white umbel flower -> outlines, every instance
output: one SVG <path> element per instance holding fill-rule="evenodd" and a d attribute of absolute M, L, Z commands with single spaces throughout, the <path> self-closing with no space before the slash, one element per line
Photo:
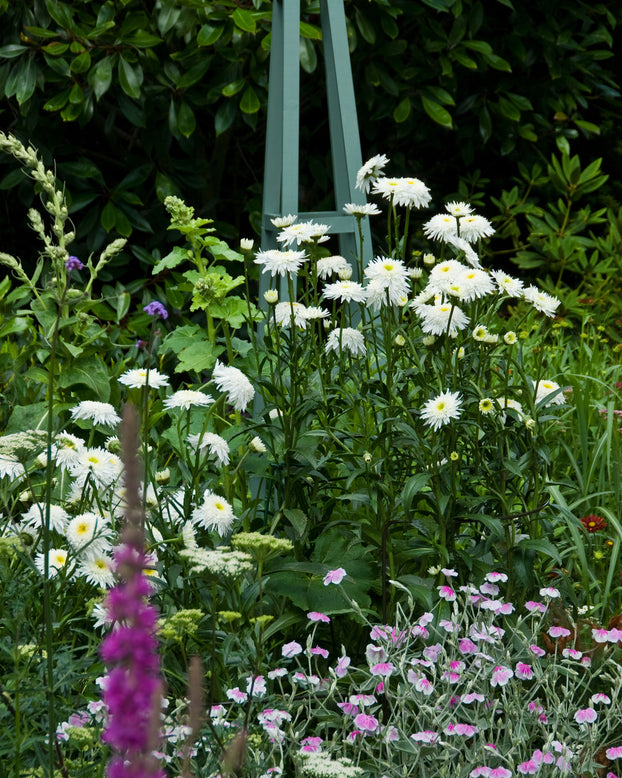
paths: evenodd
<path fill-rule="evenodd" d="M 122 374 L 117 381 L 130 388 L 140 389 L 147 384 L 151 388 L 160 388 L 169 385 L 168 378 L 154 369 L 148 370 L 145 368 L 140 368 L 136 369 L 131 369 Z"/>
<path fill-rule="evenodd" d="M 101 402 L 86 400 L 73 407 L 70 412 L 73 419 L 77 419 L 93 421 L 95 424 L 114 427 L 120 423 L 121 419 L 111 404 Z"/>
<path fill-rule="evenodd" d="M 222 466 L 229 464 L 230 459 L 228 442 L 217 433 L 206 432 L 202 435 L 196 434 L 190 434 L 187 439 L 192 448 L 196 451 L 202 452 L 207 450 L 209 456 L 214 456 Z"/>
<path fill-rule="evenodd" d="M 426 426 L 431 426 L 435 431 L 447 424 L 453 419 L 459 418 L 461 411 L 461 398 L 459 392 L 443 392 L 434 398 L 426 402 L 421 413 L 423 419 Z"/>
<path fill-rule="evenodd" d="M 308 258 L 304 251 L 270 249 L 269 250 L 257 252 L 254 263 L 262 266 L 262 273 L 270 273 L 272 278 L 278 275 L 283 277 L 287 275 L 296 276 L 301 266 Z"/>
<path fill-rule="evenodd" d="M 365 339 L 362 333 L 354 328 L 347 327 L 342 329 L 336 328 L 329 333 L 325 347 L 326 354 L 332 351 L 336 352 L 345 351 L 349 352 L 352 356 L 363 356 L 366 352 Z"/>
<path fill-rule="evenodd" d="M 205 491 L 202 504 L 193 510 L 192 519 L 194 523 L 208 530 L 216 530 L 221 537 L 225 536 L 230 530 L 236 517 L 230 504 L 223 498 L 215 494 L 209 489 Z"/>
<path fill-rule="evenodd" d="M 548 317 L 553 317 L 557 308 L 560 304 L 560 300 L 553 296 L 541 291 L 533 285 L 524 290 L 524 298 L 530 302 L 531 302 L 535 309 L 543 313 Z"/>
<path fill-rule="evenodd" d="M 355 188 L 368 193 L 372 184 L 383 174 L 382 172 L 389 160 L 383 153 L 372 157 L 364 163 L 357 173 Z"/>
<path fill-rule="evenodd" d="M 234 406 L 237 411 L 244 411 L 254 397 L 255 391 L 249 379 L 238 369 L 232 366 L 225 366 L 217 360 L 213 371 L 212 378 L 219 390 L 227 393 L 227 401 Z"/>
<path fill-rule="evenodd" d="M 187 410 L 194 406 L 204 407 L 214 402 L 214 400 L 211 396 L 199 391 L 183 389 L 177 391 L 164 400 L 163 404 L 166 409 L 180 408 Z"/>
<path fill-rule="evenodd" d="M 537 405 L 543 402 L 543 406 L 547 407 L 551 405 L 560 405 L 565 404 L 565 398 L 563 394 L 560 390 L 559 384 L 549 379 L 544 379 L 533 383 L 536 394 L 535 401 Z M 552 394 L 556 395 L 548 399 Z"/>

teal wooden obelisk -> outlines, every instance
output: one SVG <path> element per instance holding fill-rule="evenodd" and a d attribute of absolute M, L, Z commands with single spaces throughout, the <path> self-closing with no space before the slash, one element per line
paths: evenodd
<path fill-rule="evenodd" d="M 328 111 L 336 211 L 298 212 L 299 161 L 300 151 L 299 140 L 300 77 L 299 47 L 300 43 L 300 0 L 274 0 L 272 26 L 264 181 L 262 228 L 262 249 L 276 248 L 276 230 L 270 220 L 278 216 L 297 213 L 299 222 L 311 219 L 330 226 L 329 235 L 339 236 L 339 253 L 352 263 L 356 274 L 357 263 L 352 261 L 359 255 L 359 239 L 355 219 L 341 210 L 346 202 L 365 203 L 365 195 L 354 188 L 357 172 L 362 164 L 361 151 L 343 0 L 321 0 L 320 10 L 326 77 L 326 102 Z M 363 221 L 364 266 L 371 260 L 371 240 L 368 216 Z M 262 274 L 260 284 L 260 303 L 268 283 L 268 275 Z"/>

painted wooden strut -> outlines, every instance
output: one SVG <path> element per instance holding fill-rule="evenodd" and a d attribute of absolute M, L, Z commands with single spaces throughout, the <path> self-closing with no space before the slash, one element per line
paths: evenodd
<path fill-rule="evenodd" d="M 273 0 L 273 12 L 264 179 L 262 230 L 262 250 L 277 248 L 276 229 L 271 222 L 271 218 L 298 213 L 298 221 L 313 220 L 330 226 L 329 234 L 339 236 L 341 254 L 350 261 L 360 253 L 359 237 L 355 219 L 341 210 L 345 203 L 365 203 L 365 196 L 354 187 L 357 172 L 362 164 L 360 142 L 343 0 L 320 0 L 320 12 L 326 75 L 327 100 L 333 173 L 335 211 L 298 212 L 299 173 L 300 45 L 300 0 Z M 367 265 L 372 256 L 369 220 L 366 216 L 363 221 L 363 266 Z M 260 303 L 269 281 L 268 274 L 262 274 L 260 282 Z M 357 280 L 357 264 L 355 261 L 353 280 Z"/>

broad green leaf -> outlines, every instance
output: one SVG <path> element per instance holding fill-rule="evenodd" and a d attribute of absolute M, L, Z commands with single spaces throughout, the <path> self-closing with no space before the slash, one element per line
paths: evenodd
<path fill-rule="evenodd" d="M 308 73 L 313 73 L 317 66 L 317 56 L 314 45 L 310 40 L 301 37 L 300 42 L 300 64 L 304 71 Z"/>
<path fill-rule="evenodd" d="M 109 201 L 102 210 L 100 217 L 100 222 L 103 228 L 108 232 L 112 230 L 115 227 L 117 219 L 117 208 Z"/>
<path fill-rule="evenodd" d="M 213 26 L 206 24 L 201 27 L 197 36 L 197 44 L 203 47 L 213 45 L 222 35 L 224 31 L 224 26 Z"/>
<path fill-rule="evenodd" d="M 303 21 L 300 21 L 300 32 L 301 36 L 307 38 L 317 40 L 322 40 L 322 33 L 321 28 Z"/>
<path fill-rule="evenodd" d="M 112 69 L 113 61 L 111 56 L 107 56 L 96 64 L 90 71 L 87 79 L 89 84 L 93 88 L 97 101 L 107 92 L 110 87 L 112 79 Z"/>
<path fill-rule="evenodd" d="M 250 11 L 238 7 L 231 16 L 234 23 L 240 30 L 254 34 L 256 31 L 255 15 Z"/>
<path fill-rule="evenodd" d="M 177 113 L 177 125 L 181 134 L 185 137 L 190 137 L 196 128 L 196 120 L 195 115 L 191 107 L 186 102 L 182 102 Z"/>
<path fill-rule="evenodd" d="M 88 71 L 91 65 L 91 56 L 88 51 L 84 51 L 72 60 L 70 64 L 70 70 L 74 73 L 83 73 Z"/>
<path fill-rule="evenodd" d="M 43 109 L 47 111 L 60 111 L 68 102 L 71 90 L 67 89 L 55 96 L 49 100 L 43 105 Z"/>
<path fill-rule="evenodd" d="M 71 104 L 78 105 L 84 102 L 85 96 L 82 88 L 79 83 L 75 83 L 70 92 L 69 97 L 69 101 Z"/>
<path fill-rule="evenodd" d="M 6 59 L 18 57 L 25 52 L 29 50 L 29 47 L 23 45 L 17 44 L 10 44 L 0 47 L 0 59 Z"/>
<path fill-rule="evenodd" d="M 404 122 L 409 116 L 411 111 L 411 102 L 409 96 L 403 98 L 393 111 L 393 117 L 395 122 L 398 123 Z"/>
<path fill-rule="evenodd" d="M 142 29 L 136 30 L 136 31 L 126 39 L 126 43 L 141 48 L 151 48 L 163 42 L 161 38 Z"/>
<path fill-rule="evenodd" d="M 35 90 L 36 85 L 37 67 L 33 58 L 29 58 L 24 66 L 21 70 L 17 82 L 15 95 L 20 106 L 27 101 L 31 97 Z"/>
<path fill-rule="evenodd" d="M 119 57 L 118 70 L 119 82 L 124 92 L 131 98 L 136 99 L 140 97 L 141 86 L 143 81 L 143 73 L 142 68 L 138 65 L 134 67 L 125 58 Z"/>
<path fill-rule="evenodd" d="M 308 524 L 308 518 L 302 510 L 298 509 L 284 509 L 283 513 L 291 524 L 294 529 L 297 539 L 299 539 L 303 537 L 306 531 Z"/>
<path fill-rule="evenodd" d="M 260 101 L 253 87 L 249 85 L 243 93 L 240 103 L 240 110 L 246 114 L 251 114 L 255 113 L 260 109 L 261 105 Z"/>
<path fill-rule="evenodd" d="M 376 32 L 373 25 L 370 22 L 359 9 L 356 9 L 355 16 L 357 26 L 364 40 L 368 43 L 373 45 L 376 41 Z"/>
<path fill-rule="evenodd" d="M 65 389 L 76 385 L 83 385 L 92 389 L 97 400 L 105 402 L 110 398 L 110 378 L 106 367 L 101 360 L 95 357 L 90 358 L 77 360 L 72 366 L 63 368 L 59 373 L 57 378 L 58 386 Z"/>
<path fill-rule="evenodd" d="M 226 131 L 231 126 L 234 121 L 237 109 L 234 101 L 225 101 L 219 108 L 215 116 L 215 130 L 217 135 L 219 135 Z"/>
<path fill-rule="evenodd" d="M 452 127 L 452 118 L 448 111 L 438 103 L 422 95 L 421 99 L 423 107 L 427 114 L 439 125 L 447 127 Z"/>
<path fill-rule="evenodd" d="M 239 79 L 229 83 L 222 88 L 221 92 L 225 97 L 229 97 L 233 96 L 239 92 L 243 89 L 246 83 L 246 79 Z"/>
<path fill-rule="evenodd" d="M 157 25 L 161 35 L 164 35 L 175 26 L 181 14 L 182 9 L 164 3 L 158 15 Z"/>
<path fill-rule="evenodd" d="M 154 267 L 151 274 L 155 275 L 161 272 L 165 269 L 173 269 L 193 255 L 186 249 L 176 246 L 172 251 L 158 262 Z"/>

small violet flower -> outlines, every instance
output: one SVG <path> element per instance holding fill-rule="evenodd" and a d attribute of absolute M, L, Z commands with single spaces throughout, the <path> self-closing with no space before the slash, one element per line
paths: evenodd
<path fill-rule="evenodd" d="M 84 265 L 80 260 L 80 259 L 74 256 L 70 256 L 65 262 L 65 267 L 67 272 L 71 272 L 75 270 L 79 270 L 83 269 Z"/>
<path fill-rule="evenodd" d="M 168 311 L 162 303 L 158 301 L 152 301 L 143 307 L 143 311 L 147 313 L 148 315 L 161 318 L 165 320 L 168 318 Z"/>

